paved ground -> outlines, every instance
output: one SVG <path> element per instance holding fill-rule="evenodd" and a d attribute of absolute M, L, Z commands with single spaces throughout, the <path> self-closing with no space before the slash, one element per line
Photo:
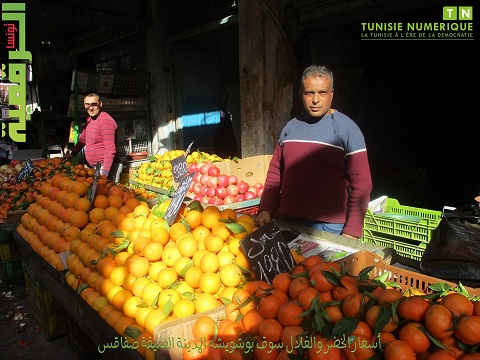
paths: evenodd
<path fill-rule="evenodd" d="M 78 341 L 73 342 L 63 329 L 69 329 L 72 334 L 72 323 L 68 323 L 67 314 L 62 315 L 55 311 L 42 312 L 37 310 L 29 304 L 24 277 L 7 281 L 0 278 L 0 359 L 11 360 L 18 360 L 33 359 L 44 360 L 65 359 L 74 360 L 101 359 L 97 353 L 93 352 L 89 344 L 79 336 L 77 336 Z M 41 326 L 42 322 L 48 324 L 48 329 Z M 81 331 L 76 327 L 75 332 Z"/>

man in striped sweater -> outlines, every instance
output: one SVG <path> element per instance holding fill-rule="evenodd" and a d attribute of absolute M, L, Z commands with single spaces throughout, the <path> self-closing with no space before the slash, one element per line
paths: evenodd
<path fill-rule="evenodd" d="M 362 236 L 363 223 L 370 198 L 372 184 L 367 152 L 364 137 L 358 126 L 347 116 L 331 107 L 334 92 L 332 71 L 323 66 L 312 65 L 304 70 L 301 81 L 300 94 L 304 107 L 302 114 L 290 120 L 282 131 L 268 170 L 264 190 L 259 207 L 259 213 L 256 219 L 258 225 L 262 226 L 277 216 L 298 224 L 356 239 Z"/>
<path fill-rule="evenodd" d="M 90 166 L 95 167 L 97 163 L 101 163 L 101 174 L 118 183 L 120 181 L 120 177 L 122 170 L 122 164 L 116 153 L 115 136 L 116 138 L 117 125 L 114 119 L 107 113 L 102 110 L 102 102 L 98 93 L 90 90 L 84 97 L 84 103 L 85 109 L 89 115 L 86 120 L 86 126 L 80 135 L 77 143 L 73 149 L 70 156 L 76 156 L 84 147 L 85 156 L 86 160 Z"/>

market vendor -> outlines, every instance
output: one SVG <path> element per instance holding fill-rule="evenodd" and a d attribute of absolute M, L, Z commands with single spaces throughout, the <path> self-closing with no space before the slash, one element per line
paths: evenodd
<path fill-rule="evenodd" d="M 84 103 L 85 109 L 89 116 L 86 118 L 86 126 L 80 135 L 77 143 L 70 153 L 63 158 L 69 158 L 77 155 L 84 147 L 85 158 L 89 165 L 93 167 L 98 163 L 102 163 L 101 174 L 118 183 L 120 181 L 120 177 L 123 167 L 121 161 L 116 153 L 116 147 L 115 140 L 117 129 L 117 124 L 113 118 L 107 113 L 102 110 L 102 102 L 98 93 L 94 91 L 88 91 L 84 97 Z"/>
<path fill-rule="evenodd" d="M 259 213 L 256 219 L 258 225 L 263 226 L 275 216 L 302 225 L 356 239 L 360 238 L 372 188 L 372 183 L 365 141 L 361 130 L 349 117 L 331 107 L 334 92 L 332 72 L 324 66 L 311 65 L 305 69 L 301 78 L 300 95 L 303 105 L 302 113 L 288 122 L 282 131 L 267 173 L 264 192 L 259 206 Z"/>

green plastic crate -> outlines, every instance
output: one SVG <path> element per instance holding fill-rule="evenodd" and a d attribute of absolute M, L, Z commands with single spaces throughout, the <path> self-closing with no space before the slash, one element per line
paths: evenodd
<path fill-rule="evenodd" d="M 398 255 L 418 261 L 421 261 L 422 256 L 428 243 L 420 241 L 396 237 L 392 237 L 390 238 L 384 234 L 380 233 L 373 232 L 369 230 L 364 229 L 363 234 L 361 241 L 377 245 L 394 249 Z"/>
<path fill-rule="evenodd" d="M 368 209 L 364 223 L 364 230 L 368 230 L 389 236 L 395 236 L 407 239 L 416 240 L 426 243 L 430 241 L 433 232 L 440 222 L 442 215 L 441 211 L 430 210 L 402 205 L 394 198 L 387 198 L 383 213 L 373 213 Z"/>

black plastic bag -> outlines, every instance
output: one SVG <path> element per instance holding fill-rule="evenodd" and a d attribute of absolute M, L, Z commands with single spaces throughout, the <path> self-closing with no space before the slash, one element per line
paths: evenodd
<path fill-rule="evenodd" d="M 442 218 L 437 228 L 433 231 L 431 239 L 425 250 L 421 260 L 420 267 L 421 271 L 426 274 L 434 277 L 456 283 L 461 282 L 463 285 L 471 287 L 480 287 L 480 208 L 472 205 L 468 205 L 450 212 L 444 213 Z"/>

